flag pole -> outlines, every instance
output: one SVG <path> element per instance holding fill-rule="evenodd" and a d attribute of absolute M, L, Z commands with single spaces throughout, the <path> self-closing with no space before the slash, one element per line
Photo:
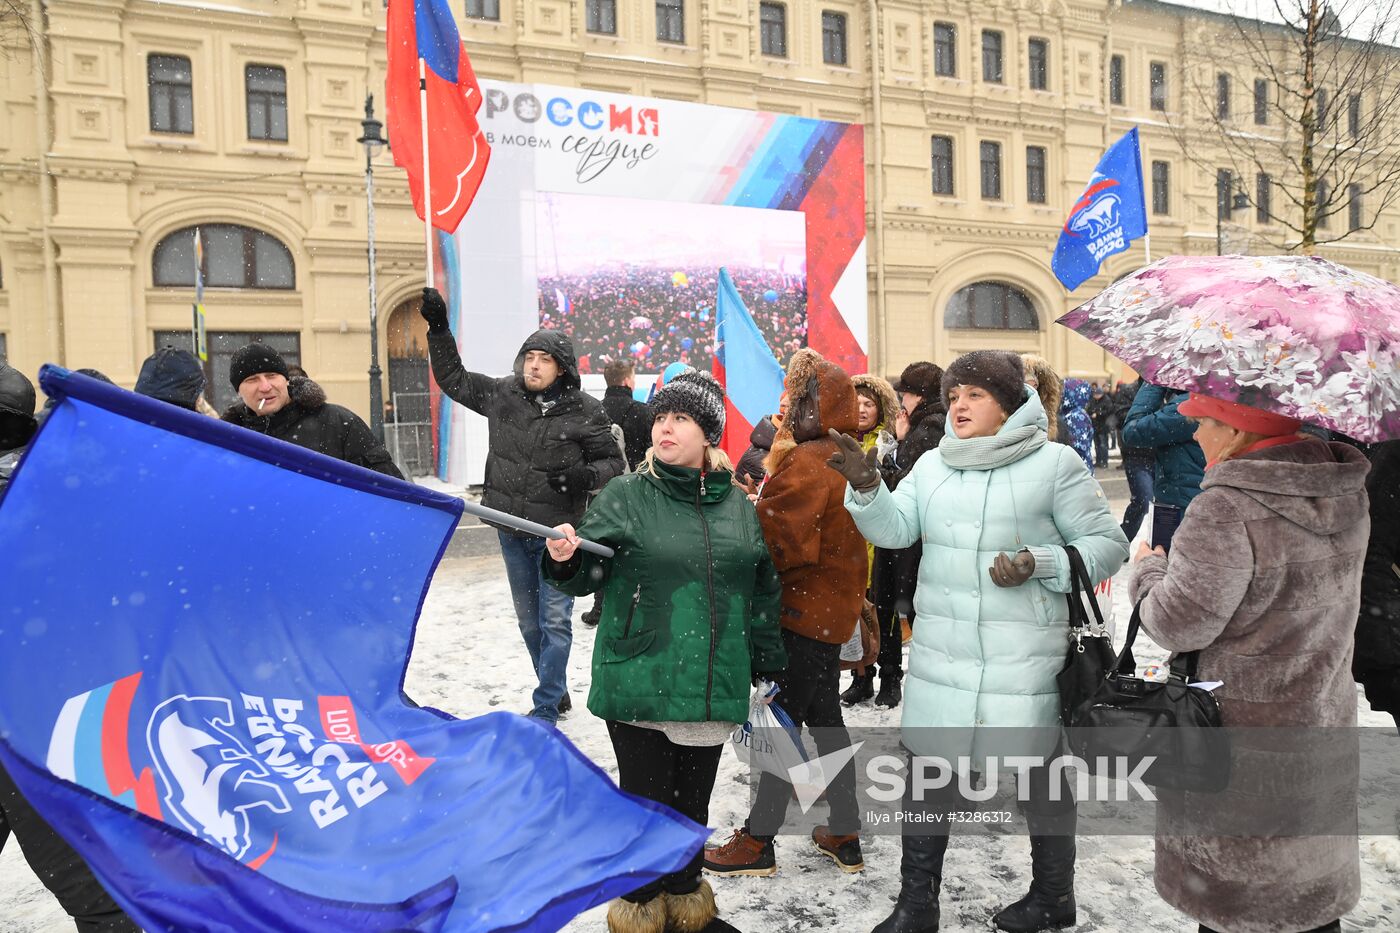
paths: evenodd
<path fill-rule="evenodd" d="M 1144 233 L 1144 244 L 1145 248 L 1146 264 L 1150 265 L 1152 261 L 1150 245 L 1150 229 Z"/>
<path fill-rule="evenodd" d="M 423 158 L 423 189 L 426 265 L 426 286 L 435 288 L 434 259 L 431 192 L 430 188 L 429 153 L 428 108 L 427 102 L 425 61 L 420 55 L 418 62 L 420 89 L 420 111 L 421 139 Z"/>

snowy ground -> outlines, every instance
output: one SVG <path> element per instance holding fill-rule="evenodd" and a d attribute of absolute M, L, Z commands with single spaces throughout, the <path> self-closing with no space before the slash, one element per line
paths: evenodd
<path fill-rule="evenodd" d="M 526 712 L 534 681 L 526 653 L 520 642 L 500 558 L 493 556 L 445 562 L 438 570 L 425 607 L 407 683 L 408 692 L 419 701 L 465 718 L 498 709 Z M 804 838 L 784 837 L 777 842 L 779 873 L 776 877 L 713 879 L 723 916 L 746 933 L 823 930 L 864 933 L 885 917 L 897 892 L 900 850 L 898 837 L 881 835 L 863 841 L 867 869 L 858 875 L 843 875 Z M 1195 931 L 1195 924 L 1164 905 L 1152 885 L 1152 841 L 1149 837 L 1080 837 L 1077 887 L 1080 931 Z M 948 855 L 942 903 L 944 932 L 986 930 L 992 912 L 1022 893 L 1029 880 L 1029 846 L 1024 836 L 954 836 Z M 1343 930 L 1400 930 L 1400 839 L 1362 838 L 1362 901 L 1343 922 Z M 0 930 L 4 933 L 57 933 L 74 928 L 23 862 L 18 846 L 12 843 L 0 855 Z M 594 632 L 577 623 L 569 679 L 576 709 L 559 727 L 588 756 L 615 775 L 612 751 L 603 723 L 584 710 Z M 712 801 L 710 821 L 717 841 L 743 822 L 749 800 L 743 770 L 726 751 Z M 896 726 L 899 713 L 863 705 L 847 713 L 848 725 Z M 579 917 L 565 929 L 579 933 L 605 933 L 604 907 Z M 1358 701 L 1362 725 L 1385 726 L 1389 721 Z M 1126 585 L 1116 589 L 1120 633 L 1127 620 Z M 1140 665 L 1163 660 L 1163 653 L 1152 645 L 1137 653 Z M 576 617 L 587 607 L 582 599 L 576 606 Z M 1114 501 L 1116 515 L 1127 504 Z"/>

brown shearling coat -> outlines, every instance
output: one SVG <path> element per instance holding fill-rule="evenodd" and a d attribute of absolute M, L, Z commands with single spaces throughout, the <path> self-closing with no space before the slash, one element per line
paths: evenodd
<path fill-rule="evenodd" d="M 1255 451 L 1209 469 L 1173 540 L 1170 559 L 1152 555 L 1140 560 L 1131 588 L 1133 599 L 1142 599 L 1142 625 L 1158 644 L 1173 652 L 1199 651 L 1198 681 L 1224 681 L 1215 692 L 1226 727 L 1354 727 L 1357 699 L 1350 673 L 1362 567 L 1369 532 L 1365 457 L 1349 446 L 1309 439 Z M 1355 836 L 1204 836 L 1182 833 L 1181 825 L 1227 825 L 1254 814 L 1264 826 L 1272 816 L 1325 802 L 1337 813 L 1356 813 L 1355 772 L 1341 766 L 1317 768 L 1306 753 L 1271 761 L 1268 778 L 1239 773 L 1244 756 L 1265 754 L 1247 736 L 1233 732 L 1232 753 L 1236 773 L 1230 787 L 1216 795 L 1159 791 L 1155 884 L 1164 900 L 1208 927 L 1233 933 L 1267 933 L 1318 927 L 1336 920 L 1357 904 L 1360 884 L 1358 840 Z"/>
<path fill-rule="evenodd" d="M 830 429 L 853 434 L 857 425 L 857 402 L 852 380 L 841 367 L 827 361 L 813 351 L 804 349 L 793 355 L 784 384 L 789 397 L 788 413 L 764 463 L 769 477 L 756 504 L 763 533 L 782 584 L 782 626 L 798 634 L 825 643 L 840 644 L 849 639 L 858 621 L 866 588 L 867 568 L 866 544 L 844 504 L 846 482 L 843 476 L 825 464 L 837 448 L 826 432 Z"/>

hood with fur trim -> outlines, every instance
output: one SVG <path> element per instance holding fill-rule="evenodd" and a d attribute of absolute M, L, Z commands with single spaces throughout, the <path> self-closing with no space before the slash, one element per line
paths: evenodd
<path fill-rule="evenodd" d="M 867 373 L 851 377 L 852 385 L 858 392 L 863 389 L 872 392 L 878 400 L 880 412 L 877 428 L 882 427 L 893 434 L 899 404 L 895 391 L 890 383 L 882 377 Z"/>
<path fill-rule="evenodd" d="M 1037 382 L 1037 392 L 1042 402 L 1042 406 L 1050 420 L 1048 434 L 1049 440 L 1056 441 L 1058 433 L 1055 414 L 1060 412 L 1063 381 L 1044 358 L 1029 353 L 1021 355 L 1027 376 L 1034 376 Z"/>
<path fill-rule="evenodd" d="M 858 418 L 858 410 L 855 389 L 851 378 L 840 366 L 826 360 L 814 350 L 803 348 L 793 355 L 788 366 L 784 387 L 789 399 L 788 412 L 775 438 L 771 449 L 764 462 L 765 471 L 774 474 L 788 454 L 800 443 L 824 439 L 829 428 L 842 433 L 855 434 Z M 809 427 L 802 415 L 812 412 L 814 407 L 817 425 Z"/>

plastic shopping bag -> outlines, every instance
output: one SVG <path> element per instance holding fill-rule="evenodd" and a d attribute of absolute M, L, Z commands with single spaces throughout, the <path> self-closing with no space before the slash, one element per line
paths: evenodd
<path fill-rule="evenodd" d="M 784 710 L 775 702 L 766 700 L 777 693 L 778 687 L 766 681 L 760 681 L 751 701 L 748 720 L 733 731 L 730 741 L 738 758 L 755 770 L 768 772 L 789 781 L 792 769 L 804 766 L 808 758 L 802 744 L 799 731 Z"/>

